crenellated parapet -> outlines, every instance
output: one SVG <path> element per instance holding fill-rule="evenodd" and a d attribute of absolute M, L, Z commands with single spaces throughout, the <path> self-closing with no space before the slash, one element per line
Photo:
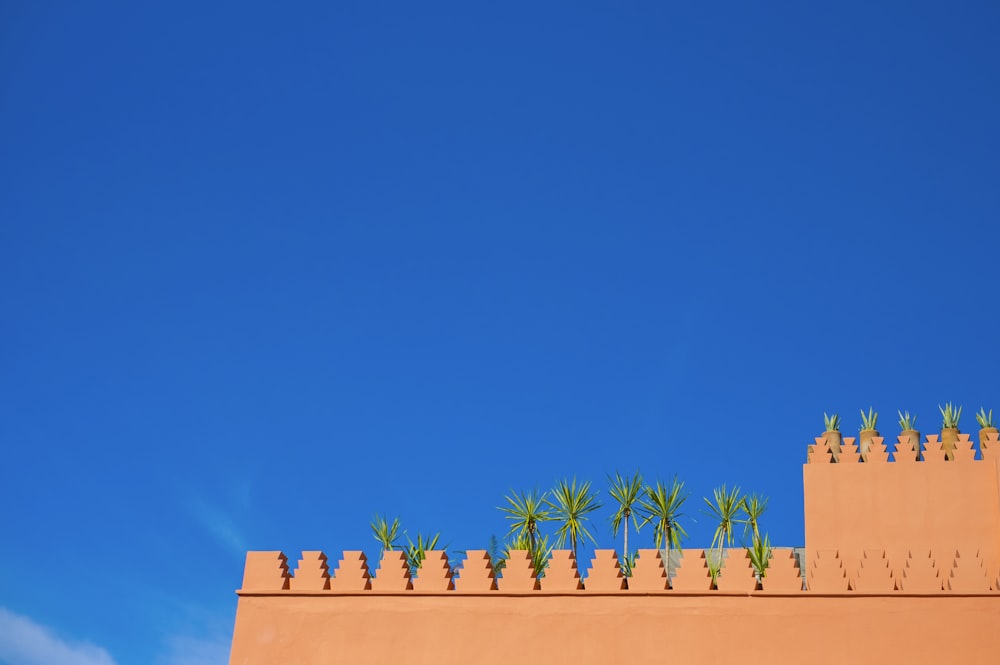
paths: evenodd
<path fill-rule="evenodd" d="M 244 583 L 239 595 L 355 595 L 359 594 L 428 595 L 574 595 L 584 591 L 603 594 L 721 595 L 732 594 L 827 594 L 903 595 L 945 592 L 985 595 L 1000 592 L 1000 582 L 993 570 L 994 562 L 987 561 L 978 549 L 939 552 L 919 550 L 890 553 L 879 547 L 847 551 L 830 549 L 814 551 L 803 575 L 792 549 L 775 547 L 764 576 L 760 580 L 744 548 L 724 548 L 720 572 L 714 585 L 708 565 L 719 557 L 717 550 L 685 549 L 676 570 L 668 577 L 660 549 L 641 550 L 631 577 L 624 577 L 614 550 L 597 550 L 585 577 L 580 575 L 572 550 L 553 550 L 544 574 L 537 577 L 527 551 L 514 551 L 499 579 L 495 579 L 486 551 L 469 551 L 456 572 L 443 551 L 430 552 L 414 577 L 404 567 L 405 559 L 400 552 L 385 552 L 374 576 L 369 573 L 362 552 L 345 551 L 339 566 L 331 575 L 324 552 L 304 551 L 297 567 L 289 573 L 283 552 L 248 552 Z"/>
<path fill-rule="evenodd" d="M 862 455 L 854 437 L 838 437 L 832 447 L 829 435 L 817 436 L 807 449 L 807 464 L 870 464 L 875 465 L 896 462 L 906 463 L 920 461 L 930 463 L 957 462 L 970 462 L 994 459 L 1000 449 L 1000 434 L 984 434 L 978 451 L 969 433 L 958 433 L 953 451 L 950 455 L 939 435 L 933 434 L 926 435 L 924 443 L 915 445 L 912 438 L 899 434 L 896 441 L 890 444 L 881 436 L 873 437 L 870 442 L 868 452 Z"/>

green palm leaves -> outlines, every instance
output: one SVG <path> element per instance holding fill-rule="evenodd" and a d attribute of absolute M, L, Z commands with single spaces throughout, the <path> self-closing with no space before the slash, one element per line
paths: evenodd
<path fill-rule="evenodd" d="M 536 577 L 544 577 L 544 571 L 548 564 L 553 548 L 550 544 L 548 535 L 537 534 L 533 545 L 525 532 L 515 536 L 504 549 L 502 562 L 499 569 L 504 568 L 512 550 L 528 550 Z"/>
<path fill-rule="evenodd" d="M 562 523 L 556 531 L 556 547 L 562 547 L 568 539 L 575 558 L 578 542 L 583 538 L 589 538 L 596 546 L 596 541 L 587 529 L 584 523 L 589 519 L 588 515 L 602 506 L 596 499 L 597 492 L 592 490 L 589 480 L 578 485 L 575 476 L 572 481 L 560 480 L 552 491 L 552 498 L 545 501 L 551 509 L 551 518 Z"/>
<path fill-rule="evenodd" d="M 862 430 L 875 430 L 877 426 L 878 413 L 874 411 L 873 407 L 871 407 L 866 415 L 863 409 L 860 411 L 862 420 Z"/>
<path fill-rule="evenodd" d="M 489 540 L 488 555 L 494 574 L 501 575 L 512 550 L 529 552 L 536 577 L 542 578 L 554 548 L 568 545 L 576 558 L 581 544 L 588 540 L 597 545 L 590 521 L 602 505 L 592 483 L 575 478 L 559 480 L 551 491 L 510 492 L 498 508 L 510 526 L 503 543 L 495 535 Z M 671 549 L 679 550 L 688 534 L 682 522 L 687 517 L 683 511 L 688 497 L 684 483 L 675 477 L 669 482 L 658 481 L 650 485 L 644 484 L 642 475 L 637 471 L 631 475 L 608 474 L 609 492 L 613 500 L 609 520 L 613 537 L 624 532 L 624 547 L 621 554 L 620 566 L 626 576 L 630 576 L 637 555 L 629 550 L 629 533 L 651 523 L 654 527 L 653 539 L 656 548 L 666 550 L 665 565 L 671 576 Z M 759 579 L 763 578 L 771 555 L 770 539 L 760 529 L 760 520 L 768 508 L 769 498 L 757 493 L 742 494 L 738 486 L 723 485 L 714 489 L 710 498 L 705 498 L 706 512 L 715 520 L 715 529 L 707 559 L 713 579 L 724 573 L 724 547 L 733 545 L 738 525 L 743 525 L 743 538 L 749 556 Z M 439 549 L 440 534 L 426 535 L 418 532 L 414 543 L 400 527 L 400 520 L 376 514 L 370 524 L 372 534 L 384 552 L 401 549 L 413 574 L 417 574 L 429 551 Z M 554 532 L 541 533 L 545 522 L 555 522 Z"/>
<path fill-rule="evenodd" d="M 742 510 L 745 516 L 741 521 L 745 524 L 744 533 L 744 539 L 749 530 L 752 534 L 754 542 L 760 539 L 759 526 L 759 520 L 768 507 L 769 498 L 757 493 L 752 493 L 743 497 L 742 504 Z"/>
<path fill-rule="evenodd" d="M 411 572 L 415 574 L 425 560 L 427 551 L 433 550 L 437 547 L 440 537 L 440 532 L 431 536 L 427 536 L 418 533 L 416 542 L 415 543 L 407 537 L 408 544 L 403 548 L 405 553 L 406 559 Z"/>
<path fill-rule="evenodd" d="M 939 409 L 942 415 L 942 428 L 958 428 L 962 410 L 961 406 L 955 406 L 951 401 L 942 407 L 939 404 Z"/>
<path fill-rule="evenodd" d="M 440 537 L 440 532 L 431 536 L 418 533 L 416 543 L 406 536 L 407 544 L 402 546 L 399 542 L 400 534 L 400 521 L 398 517 L 394 517 L 391 522 L 384 516 L 376 514 L 370 523 L 370 528 L 374 537 L 381 547 L 383 553 L 387 551 L 391 552 L 398 548 L 402 550 L 405 556 L 407 564 L 412 574 L 416 574 L 426 557 L 426 553 L 437 548 Z M 402 535 L 407 535 L 404 531 Z"/>
<path fill-rule="evenodd" d="M 556 532 L 556 546 L 561 547 L 568 541 L 575 555 L 580 541 L 588 538 L 596 544 L 596 540 L 586 527 L 590 514 L 602 506 L 596 499 L 597 492 L 591 489 L 591 482 L 578 483 L 575 477 L 572 481 L 565 480 L 559 481 L 551 492 L 540 493 L 536 490 L 529 492 L 513 492 L 504 498 L 508 505 L 498 507 L 510 522 L 507 551 L 521 549 L 529 551 L 535 566 L 535 573 L 541 575 L 553 548 L 547 536 L 540 533 L 539 529 L 541 522 L 556 521 L 561 523 Z"/>
<path fill-rule="evenodd" d="M 751 543 L 746 549 L 758 580 L 764 579 L 772 552 L 769 537 L 765 534 L 762 539 L 759 528 L 761 516 L 766 512 L 769 501 L 768 497 L 755 493 L 741 495 L 739 486 L 728 489 L 726 485 L 714 489 L 712 499 L 704 498 L 707 508 L 706 513 L 715 519 L 717 524 L 711 546 L 715 551 L 709 566 L 711 575 L 714 583 L 723 570 L 723 547 L 727 545 L 731 547 L 734 539 L 735 525 L 744 523 L 744 539 L 749 532 L 752 538 Z"/>
<path fill-rule="evenodd" d="M 539 523 L 552 519 L 546 493 L 539 494 L 537 490 L 530 492 L 513 493 L 504 498 L 510 506 L 498 508 L 503 512 L 507 513 L 506 518 L 511 521 L 511 526 L 507 536 L 513 535 L 518 539 L 522 539 L 528 545 L 527 549 L 532 551 L 536 549 Z"/>
<path fill-rule="evenodd" d="M 731 546 L 734 538 L 734 527 L 738 521 L 738 516 L 743 508 L 743 501 L 739 487 L 735 487 L 731 490 L 727 490 L 726 484 L 713 490 L 713 499 L 703 498 L 708 507 L 708 514 L 717 520 L 718 524 L 714 534 L 711 547 L 718 548 L 720 553 L 725 544 Z"/>
<path fill-rule="evenodd" d="M 623 566 L 626 576 L 630 576 L 631 568 L 629 557 L 630 553 L 628 542 L 629 530 L 629 521 L 631 520 L 636 530 L 640 529 L 638 505 L 643 492 L 643 484 L 641 475 L 637 472 L 631 478 L 624 478 L 617 471 L 613 479 L 609 474 L 608 479 L 610 484 L 609 493 L 615 501 L 616 509 L 611 518 L 611 524 L 613 536 L 617 536 L 619 530 L 623 528 L 624 535 L 623 552 Z"/>
<path fill-rule="evenodd" d="M 676 476 L 668 486 L 658 480 L 655 485 L 645 487 L 644 497 L 639 502 L 644 515 L 644 520 L 642 524 L 653 523 L 654 527 L 654 541 L 657 549 L 665 546 L 668 550 L 672 547 L 681 549 L 681 538 L 688 535 L 678 520 L 685 515 L 680 511 L 688 495 L 682 494 L 685 483 L 678 481 Z"/>
<path fill-rule="evenodd" d="M 499 573 L 504 567 L 506 556 L 502 549 L 498 539 L 495 535 L 491 535 L 487 547 L 487 552 L 491 567 L 495 575 Z"/>
<path fill-rule="evenodd" d="M 748 555 L 756 576 L 757 576 L 758 582 L 766 577 L 766 571 L 769 565 L 769 561 L 772 555 L 772 550 L 769 537 L 766 533 L 762 539 L 756 536 L 751 546 L 747 548 Z"/>
<path fill-rule="evenodd" d="M 391 524 L 386 517 L 376 514 L 370 523 L 370 527 L 374 537 L 381 547 L 383 551 L 392 551 L 398 544 L 400 525 L 398 517 L 393 518 Z"/>

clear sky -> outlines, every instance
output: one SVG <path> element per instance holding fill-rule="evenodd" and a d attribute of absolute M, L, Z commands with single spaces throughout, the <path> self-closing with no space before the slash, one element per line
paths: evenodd
<path fill-rule="evenodd" d="M 771 496 L 763 527 L 779 545 L 803 544 L 801 465 L 826 412 L 840 412 L 846 434 L 858 430 L 860 408 L 876 407 L 883 435 L 896 437 L 896 409 L 914 411 L 925 434 L 939 427 L 938 403 L 964 404 L 963 430 L 975 432 L 974 409 L 1000 406 L 996 341 L 1000 192 L 1000 7 L 994 2 L 803 2 L 413 3 L 51 3 L 0 3 L 0 661 L 9 665 L 222 664 L 226 659 L 245 549 L 283 549 L 295 560 L 303 549 L 378 551 L 367 524 L 376 511 L 399 516 L 409 533 L 439 531 L 452 549 L 481 548 L 507 528 L 498 507 L 510 489 L 546 488 L 562 476 L 593 480 L 606 502 L 606 473 L 641 469 L 648 479 L 679 477 L 687 483 L 689 546 L 707 546 L 713 532 L 700 499 L 724 482 Z M 600 546 L 614 547 L 603 508 L 593 526 Z M 651 546 L 651 528 L 632 543 Z"/>

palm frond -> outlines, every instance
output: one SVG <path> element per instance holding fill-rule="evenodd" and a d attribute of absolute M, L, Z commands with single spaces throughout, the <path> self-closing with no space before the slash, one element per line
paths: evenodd
<path fill-rule="evenodd" d="M 962 410 L 962 406 L 955 406 L 952 402 L 948 402 L 943 407 L 939 405 L 939 409 L 942 415 L 942 428 L 958 428 Z"/>
<path fill-rule="evenodd" d="M 899 418 L 899 425 L 903 431 L 910 430 L 915 430 L 915 426 L 916 416 L 911 416 L 909 412 L 897 411 Z"/>
<path fill-rule="evenodd" d="M 613 536 L 617 536 L 623 521 L 631 520 L 637 531 L 640 527 L 638 511 L 636 509 L 643 491 L 643 483 L 641 475 L 638 471 L 632 476 L 627 478 L 616 472 L 613 479 L 609 474 L 608 479 L 610 484 L 609 493 L 616 503 L 616 509 L 610 518 Z"/>
<path fill-rule="evenodd" d="M 497 507 L 503 512 L 507 513 L 506 518 L 511 521 L 511 526 L 507 536 L 528 534 L 530 540 L 534 540 L 538 523 L 552 519 L 551 511 L 548 510 L 547 493 L 539 493 L 537 489 L 530 492 L 513 492 L 505 498 L 509 505 Z"/>
<path fill-rule="evenodd" d="M 398 542 L 400 525 L 398 517 L 393 518 L 391 524 L 386 517 L 376 514 L 370 523 L 370 527 L 374 537 L 384 551 L 393 551 L 393 548 L 398 546 Z"/>
<path fill-rule="evenodd" d="M 506 567 L 506 563 L 512 550 L 528 551 L 536 577 L 543 577 L 549 561 L 553 548 L 549 543 L 548 535 L 540 535 L 533 544 L 530 540 L 526 532 L 511 538 L 503 549 L 503 560 L 501 569 Z"/>
<path fill-rule="evenodd" d="M 873 407 L 871 407 L 866 415 L 865 410 L 861 410 L 862 425 L 861 430 L 875 430 L 877 425 L 878 413 L 874 411 Z"/>
<path fill-rule="evenodd" d="M 763 539 L 759 537 L 755 538 L 751 546 L 747 550 L 750 561 L 755 573 L 758 577 L 758 581 L 765 578 L 769 562 L 772 556 L 772 547 L 771 547 L 768 534 L 764 533 Z"/>
<path fill-rule="evenodd" d="M 685 516 L 681 509 L 688 495 L 682 494 L 684 484 L 675 477 L 669 486 L 658 480 L 655 485 L 645 487 L 645 497 L 639 502 L 644 515 L 643 525 L 650 523 L 654 524 L 654 543 L 657 548 L 663 547 L 681 549 L 681 538 L 688 536 L 679 519 Z"/>
<path fill-rule="evenodd" d="M 720 550 L 727 542 L 731 547 L 733 540 L 734 525 L 743 503 L 738 485 L 729 490 L 723 485 L 713 490 L 713 499 L 703 498 L 708 507 L 707 514 L 716 519 L 718 523 L 711 546 Z"/>
<path fill-rule="evenodd" d="M 759 526 L 760 518 L 767 509 L 769 501 L 769 498 L 755 492 L 744 496 L 742 500 L 742 504 L 741 508 L 745 517 L 736 521 L 744 524 L 744 531 L 743 536 L 745 540 L 749 532 L 756 538 L 759 534 Z"/>
<path fill-rule="evenodd" d="M 572 481 L 564 480 L 559 481 L 551 493 L 551 498 L 546 501 L 550 510 L 551 518 L 562 523 L 556 531 L 556 547 L 562 547 L 568 539 L 575 554 L 580 539 L 589 538 L 596 546 L 596 541 L 585 526 L 589 514 L 602 506 L 596 499 L 597 492 L 592 490 L 589 480 L 578 485 L 575 476 Z"/>
<path fill-rule="evenodd" d="M 407 536 L 407 544 L 404 550 L 406 559 L 412 575 L 420 569 L 428 551 L 436 549 L 440 538 L 440 533 L 428 536 L 418 533 L 416 542 L 414 542 Z"/>

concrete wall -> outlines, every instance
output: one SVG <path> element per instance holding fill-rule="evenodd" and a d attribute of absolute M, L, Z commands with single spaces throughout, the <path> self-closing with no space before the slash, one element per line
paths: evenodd
<path fill-rule="evenodd" d="M 900 453 L 898 461 L 888 461 L 884 444 L 878 439 L 868 463 L 859 462 L 853 439 L 847 438 L 838 463 L 830 463 L 830 453 L 821 437 L 809 450 L 809 462 L 803 469 L 806 554 L 809 569 L 818 565 L 818 559 L 836 554 L 847 569 L 847 578 L 853 578 L 867 553 L 882 552 L 889 561 L 895 578 L 901 578 L 908 560 L 931 557 L 940 570 L 946 589 L 954 568 L 975 559 L 992 585 L 1000 572 L 1000 461 L 988 452 L 985 459 L 975 460 L 973 442 L 963 434 L 954 461 L 945 461 L 938 436 L 929 436 L 920 461 L 904 461 Z"/>
<path fill-rule="evenodd" d="M 430 552 L 417 577 L 411 577 L 400 552 L 385 553 L 374 576 L 362 551 L 347 551 L 333 563 L 321 552 L 304 552 L 293 573 L 281 552 L 248 552 L 234 633 L 230 665 L 365 663 L 547 663 L 602 664 L 615 662 L 754 663 L 797 662 L 820 663 L 1000 663 L 1000 580 L 1000 465 L 990 453 L 1000 448 L 995 436 L 985 459 L 978 459 L 966 436 L 948 460 L 935 437 L 929 437 L 921 461 L 912 450 L 887 451 L 881 439 L 875 439 L 863 462 L 852 439 L 845 439 L 835 461 L 823 437 L 810 448 L 805 468 L 806 570 L 801 572 L 791 549 L 777 549 L 766 577 L 758 584 L 743 550 L 730 550 L 716 589 L 712 586 L 704 550 L 686 549 L 672 578 L 668 579 L 659 551 L 642 549 L 632 578 L 624 579 L 613 550 L 598 550 L 582 571 L 569 551 L 554 551 L 544 578 L 536 580 L 526 552 L 513 551 L 502 578 L 495 580 L 485 551 L 469 551 L 458 576 L 454 576 L 444 552 Z"/>
<path fill-rule="evenodd" d="M 405 663 L 415 665 L 542 663 L 606 664 L 613 663 L 824 663 L 996 663 L 1000 652 L 1000 633 L 995 629 L 1000 610 L 1000 596 L 793 596 L 696 594 L 692 595 L 388 595 L 373 592 L 354 596 L 241 596 L 230 665 L 305 665 Z"/>

